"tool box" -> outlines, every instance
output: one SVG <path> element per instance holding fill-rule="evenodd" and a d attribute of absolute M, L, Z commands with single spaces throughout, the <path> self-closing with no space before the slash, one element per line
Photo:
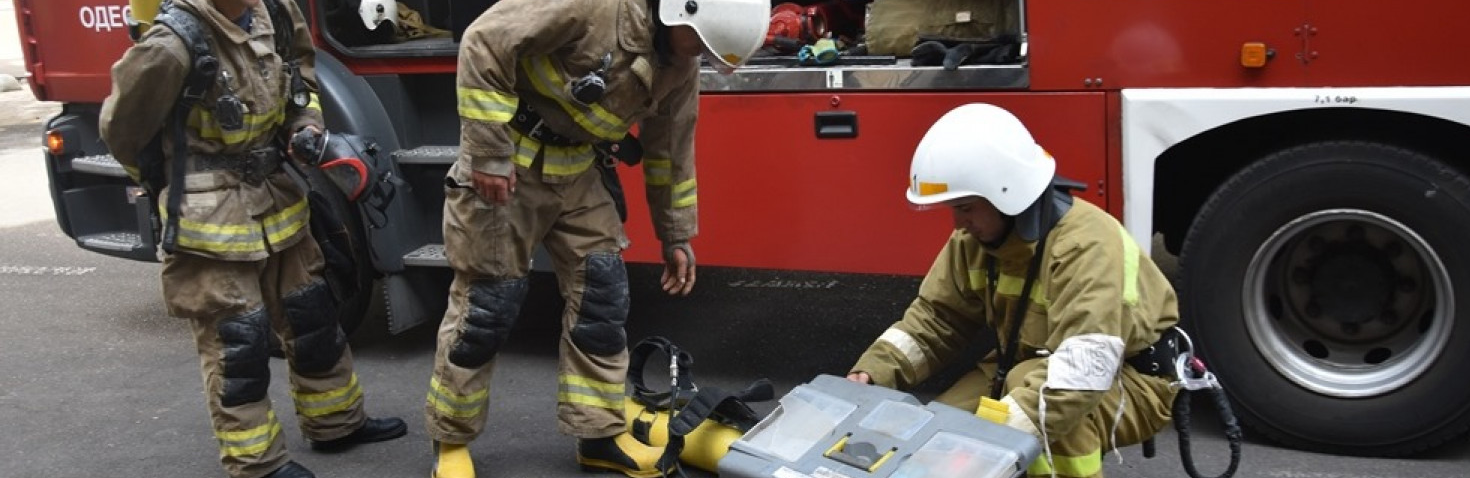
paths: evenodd
<path fill-rule="evenodd" d="M 925 405 L 911 395 L 887 388 L 856 383 L 831 375 L 821 375 L 785 395 L 776 409 L 731 446 L 729 452 L 717 463 L 721 478 L 1013 478 L 1021 475 L 1042 450 L 1033 435 L 976 417 L 973 413 L 936 402 Z"/>

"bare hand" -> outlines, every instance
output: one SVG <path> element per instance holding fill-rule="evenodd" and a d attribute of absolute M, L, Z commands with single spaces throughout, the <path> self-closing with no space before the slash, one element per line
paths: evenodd
<path fill-rule="evenodd" d="M 488 174 L 477 171 L 472 172 L 473 187 L 480 197 L 491 204 L 500 205 L 508 204 L 514 192 L 516 179 L 514 169 L 506 176 L 500 176 Z"/>
<path fill-rule="evenodd" d="M 661 284 L 664 291 L 670 295 L 685 296 L 689 294 L 694 285 L 696 277 L 696 266 L 683 248 L 673 248 L 671 252 L 667 254 L 665 267 L 661 279 Z"/>
<path fill-rule="evenodd" d="M 864 372 L 853 372 L 848 374 L 846 378 L 850 381 L 865 384 L 871 384 L 871 378 L 868 373 Z"/>

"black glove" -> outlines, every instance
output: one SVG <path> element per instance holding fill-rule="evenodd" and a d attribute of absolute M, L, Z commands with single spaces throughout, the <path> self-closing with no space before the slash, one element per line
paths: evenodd
<path fill-rule="evenodd" d="M 311 128 L 301 128 L 291 137 L 290 142 L 292 152 L 297 158 L 306 163 L 312 165 L 319 165 L 322 159 L 324 151 L 323 142 L 323 135 L 319 132 Z"/>

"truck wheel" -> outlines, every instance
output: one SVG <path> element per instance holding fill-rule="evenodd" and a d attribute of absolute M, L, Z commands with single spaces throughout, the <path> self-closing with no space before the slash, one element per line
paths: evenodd
<path fill-rule="evenodd" d="M 1470 179 L 1437 160 L 1403 148 L 1364 142 L 1322 142 L 1295 147 L 1275 154 L 1239 172 L 1213 194 L 1190 229 L 1182 251 L 1184 319 L 1207 361 L 1229 393 L 1243 422 L 1256 431 L 1286 445 L 1319 452 L 1371 456 L 1402 456 L 1430 449 L 1470 430 L 1470 381 L 1464 378 L 1470 363 L 1470 233 Z"/>

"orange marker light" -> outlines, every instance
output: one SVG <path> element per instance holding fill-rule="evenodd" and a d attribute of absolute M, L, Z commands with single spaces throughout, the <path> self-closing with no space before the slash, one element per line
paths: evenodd
<path fill-rule="evenodd" d="M 1265 66 L 1271 55 L 1269 50 L 1265 44 L 1261 42 L 1247 42 L 1242 45 L 1240 58 L 1240 62 L 1243 67 L 1250 68 L 1260 68 Z"/>
<path fill-rule="evenodd" d="M 58 156 L 64 152 L 65 148 L 64 140 L 60 132 L 56 130 L 52 130 L 47 133 L 45 141 L 49 153 Z"/>

